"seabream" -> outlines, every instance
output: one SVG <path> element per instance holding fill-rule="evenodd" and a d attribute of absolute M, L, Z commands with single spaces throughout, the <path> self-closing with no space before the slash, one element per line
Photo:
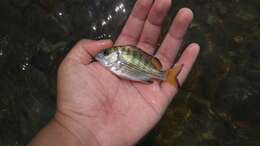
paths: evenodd
<path fill-rule="evenodd" d="M 118 76 L 118 77 L 129 80 L 137 81 L 145 83 L 152 83 L 154 79 L 161 80 L 167 82 L 176 87 L 179 87 L 179 83 L 177 79 L 178 74 L 180 73 L 183 67 L 183 65 L 177 64 L 171 69 L 164 71 L 162 70 L 162 66 L 159 60 L 153 56 L 150 55 L 146 53 L 140 49 L 134 46 L 129 45 L 127 46 L 115 46 L 111 48 L 108 48 L 98 53 L 95 57 L 96 60 L 102 65 Z"/>

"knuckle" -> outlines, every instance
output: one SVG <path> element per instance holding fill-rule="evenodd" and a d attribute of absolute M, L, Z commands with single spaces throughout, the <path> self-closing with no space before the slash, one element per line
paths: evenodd
<path fill-rule="evenodd" d="M 75 46 L 83 46 L 87 44 L 88 43 L 92 42 L 94 40 L 82 39 L 78 41 Z"/>
<path fill-rule="evenodd" d="M 164 52 L 160 52 L 159 57 L 165 68 L 166 67 L 170 66 L 171 62 L 172 64 L 173 58 L 171 55 L 171 54 Z"/>
<path fill-rule="evenodd" d="M 148 9 L 153 2 L 152 0 L 139 0 L 138 2 L 138 6 L 142 9 Z"/>
<path fill-rule="evenodd" d="M 172 1 L 170 0 L 157 0 L 157 2 L 155 6 L 155 11 L 160 14 L 163 14 L 167 12 L 171 5 Z"/>

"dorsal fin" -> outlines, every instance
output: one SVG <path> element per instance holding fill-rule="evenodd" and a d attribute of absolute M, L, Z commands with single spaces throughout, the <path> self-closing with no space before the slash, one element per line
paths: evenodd
<path fill-rule="evenodd" d="M 152 59 L 152 63 L 155 67 L 156 69 L 161 70 L 162 69 L 162 65 L 158 58 L 153 57 Z"/>

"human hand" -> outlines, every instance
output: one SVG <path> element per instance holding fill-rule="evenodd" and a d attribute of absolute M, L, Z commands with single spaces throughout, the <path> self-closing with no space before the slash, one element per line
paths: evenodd
<path fill-rule="evenodd" d="M 84 145 L 89 138 L 83 135 L 92 135 L 97 144 L 109 146 L 126 145 L 133 145 L 149 131 L 159 120 L 176 93 L 178 89 L 166 83 L 155 82 L 149 85 L 120 79 L 116 76 L 107 70 L 97 62 L 93 62 L 93 57 L 103 49 L 108 48 L 112 46 L 112 42 L 108 40 L 99 41 L 83 40 L 78 43 L 75 46 L 66 57 L 59 68 L 58 77 L 58 101 L 57 112 L 55 116 L 56 121 L 69 131 Z M 155 56 L 161 61 L 164 70 L 169 69 L 174 63 L 175 58 L 182 42 L 182 39 L 193 17 L 191 10 L 184 8 L 180 10 L 174 20 L 170 29 L 157 52 L 156 49 L 156 44 L 160 34 L 163 21 L 171 5 L 171 0 L 138 0 L 129 18 L 115 44 L 116 45 L 135 45 L 142 49 L 146 52 Z M 199 51 L 199 46 L 196 44 L 191 44 L 184 51 L 177 63 L 185 65 L 178 76 L 178 80 L 182 84 L 190 71 Z"/>

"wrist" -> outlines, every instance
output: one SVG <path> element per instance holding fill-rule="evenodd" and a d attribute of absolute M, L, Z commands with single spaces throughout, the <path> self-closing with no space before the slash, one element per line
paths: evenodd
<path fill-rule="evenodd" d="M 78 142 L 79 143 L 83 146 L 100 146 L 100 145 L 94 134 L 88 129 L 80 124 L 75 120 L 71 117 L 60 111 L 57 111 L 54 117 L 54 119 L 53 121 L 55 122 L 67 132 L 71 137 L 75 138 Z"/>
<path fill-rule="evenodd" d="M 98 142 L 93 135 L 89 131 L 85 130 L 80 130 L 84 128 L 82 128 L 77 124 L 65 116 L 59 113 L 56 113 L 54 118 L 49 122 L 47 126 L 44 127 L 33 139 L 28 146 L 39 146 L 54 145 L 73 146 L 71 145 L 84 146 L 99 146 Z"/>
<path fill-rule="evenodd" d="M 86 145 L 82 143 L 73 132 L 68 129 L 61 124 L 61 122 L 55 118 L 53 118 L 39 133 L 34 137 L 28 146 L 37 146 L 56 145 L 70 146 L 74 145 L 81 146 Z M 92 145 L 92 143 L 88 144 L 91 145 Z"/>

